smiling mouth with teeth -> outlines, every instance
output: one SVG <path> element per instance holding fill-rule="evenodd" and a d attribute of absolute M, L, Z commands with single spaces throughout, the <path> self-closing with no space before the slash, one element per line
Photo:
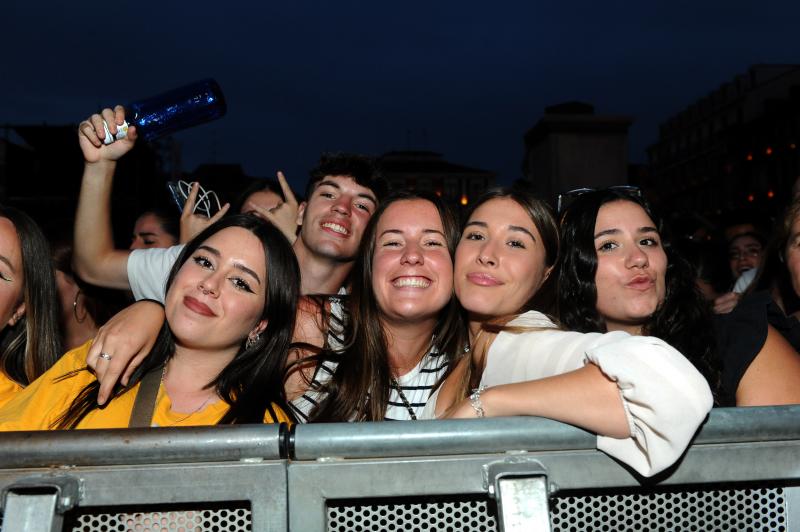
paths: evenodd
<path fill-rule="evenodd" d="M 393 285 L 396 287 L 404 287 L 423 288 L 427 288 L 431 283 L 428 279 L 417 277 L 403 277 L 393 281 Z"/>
<path fill-rule="evenodd" d="M 321 224 L 322 227 L 329 229 L 337 233 L 344 235 L 348 235 L 349 231 L 344 227 L 338 224 L 333 223 L 329 222 L 326 222 Z"/>

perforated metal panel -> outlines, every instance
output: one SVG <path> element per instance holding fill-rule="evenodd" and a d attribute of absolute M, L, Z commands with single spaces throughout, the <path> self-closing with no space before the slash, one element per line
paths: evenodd
<path fill-rule="evenodd" d="M 657 488 L 603 492 L 563 493 L 551 500 L 551 521 L 554 532 L 647 530 L 660 531 L 752 530 L 786 532 L 786 504 L 782 488 L 747 487 L 731 488 L 727 487 L 718 489 Z M 496 531 L 496 507 L 494 502 L 485 497 L 463 496 L 444 499 L 426 500 L 418 499 L 328 501 L 328 530 L 338 532 L 395 530 Z"/>
<path fill-rule="evenodd" d="M 554 531 L 606 530 L 611 531 L 635 530 L 672 531 L 743 530 L 786 531 L 786 519 L 785 500 L 782 488 L 742 488 L 736 489 L 699 490 L 618 491 L 612 494 L 597 494 L 555 497 L 551 502 L 551 520 Z"/>
<path fill-rule="evenodd" d="M 252 530 L 250 509 L 245 505 L 233 502 L 230 506 L 198 507 L 194 509 L 179 509 L 159 507 L 157 512 L 144 510 L 132 512 L 109 511 L 108 508 L 87 508 L 75 515 L 71 516 L 70 526 L 64 529 L 76 532 L 127 532 L 131 531 L 142 532 L 235 532 Z"/>
<path fill-rule="evenodd" d="M 464 496 L 458 499 L 453 498 L 429 500 L 414 499 L 415 503 L 405 498 L 401 504 L 374 503 L 365 505 L 363 501 L 328 501 L 328 530 L 339 532 L 379 531 L 390 530 L 418 530 L 464 532 L 487 532 L 496 530 L 495 509 L 494 503 L 483 497 Z"/>

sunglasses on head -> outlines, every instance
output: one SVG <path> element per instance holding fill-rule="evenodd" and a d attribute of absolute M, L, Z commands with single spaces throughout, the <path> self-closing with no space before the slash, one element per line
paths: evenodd
<path fill-rule="evenodd" d="M 562 214 L 565 209 L 577 198 L 584 194 L 601 190 L 613 190 L 627 193 L 639 198 L 642 198 L 642 193 L 639 187 L 631 185 L 615 185 L 600 189 L 583 187 L 575 189 L 559 194 L 557 198 L 557 207 L 556 211 L 558 215 Z"/>

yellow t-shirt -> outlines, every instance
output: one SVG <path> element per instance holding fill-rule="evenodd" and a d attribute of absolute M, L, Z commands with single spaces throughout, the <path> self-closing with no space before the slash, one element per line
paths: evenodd
<path fill-rule="evenodd" d="M 23 387 L 0 370 L 0 408 L 10 401 Z"/>
<path fill-rule="evenodd" d="M 94 374 L 85 370 L 65 379 L 57 380 L 62 376 L 74 370 L 84 368 L 87 352 L 92 342 L 87 343 L 68 352 L 42 376 L 18 393 L 6 404 L 0 408 L 0 431 L 14 431 L 47 430 L 66 410 L 84 387 L 95 380 Z M 162 385 L 158 393 L 151 425 L 161 427 L 214 425 L 226 412 L 229 405 L 220 399 L 197 412 L 188 414 L 171 411 L 171 402 Z M 105 407 L 93 410 L 82 419 L 77 428 L 82 429 L 127 428 L 139 386 L 138 382 L 131 391 L 108 402 Z M 277 419 L 273 419 L 266 411 L 264 416 L 264 423 L 291 422 L 281 408 L 273 404 Z"/>

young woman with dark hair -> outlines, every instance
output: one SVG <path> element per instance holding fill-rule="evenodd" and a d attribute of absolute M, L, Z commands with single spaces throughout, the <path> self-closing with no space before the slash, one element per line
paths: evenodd
<path fill-rule="evenodd" d="M 646 203 L 638 195 L 622 190 L 609 189 L 583 194 L 572 203 L 563 215 L 561 225 L 564 254 L 559 271 L 559 317 L 565 327 L 586 332 L 624 331 L 636 335 L 648 335 L 660 338 L 684 353 L 703 374 L 714 391 L 718 403 L 725 405 L 778 404 L 800 400 L 800 358 L 782 336 L 764 320 L 759 326 L 738 311 L 712 319 L 710 309 L 696 288 L 690 265 L 662 238 L 662 229 Z"/>
<path fill-rule="evenodd" d="M 717 389 L 720 381 L 719 366 L 715 358 L 715 339 L 710 308 L 696 288 L 692 266 L 660 236 L 664 229 L 655 223 L 649 209 L 639 196 L 623 190 L 610 189 L 605 191 L 587 193 L 578 197 L 563 214 L 561 222 L 561 238 L 564 251 L 558 274 L 558 314 L 563 325 L 572 330 L 583 332 L 605 332 L 609 330 L 625 330 L 633 334 L 642 334 L 661 338 L 684 354 L 704 375 L 713 389 Z M 645 317 L 635 319 L 632 327 L 608 327 L 604 316 L 598 308 L 604 302 L 597 296 L 605 286 L 597 287 L 599 254 L 610 255 L 620 247 L 613 239 L 620 230 L 612 228 L 606 238 L 598 239 L 596 230 L 598 214 L 601 206 L 618 200 L 633 203 L 640 208 L 627 209 L 634 213 L 643 211 L 647 218 L 637 230 L 641 248 L 658 250 L 659 259 L 648 269 L 657 271 L 657 281 L 649 291 L 648 279 L 643 279 L 642 291 L 631 290 L 631 294 L 645 300 L 650 293 L 658 295 L 645 302 Z M 628 219 L 616 218 L 621 223 Z M 627 210 L 621 214 L 630 216 Z"/>
<path fill-rule="evenodd" d="M 23 388 L 47 371 L 58 359 L 62 352 L 60 335 L 56 286 L 48 242 L 35 222 L 23 212 L 10 207 L 0 207 L 0 406 L 6 403 Z"/>
<path fill-rule="evenodd" d="M 471 355 L 461 360 L 425 409 L 423 417 L 473 417 L 515 415 L 537 415 L 569 423 L 598 433 L 597 448 L 622 461 L 644 476 L 654 475 L 672 464 L 680 456 L 713 403 L 705 380 L 679 352 L 657 338 L 631 336 L 623 332 L 585 334 L 561 330 L 546 315 L 530 309 L 535 297 L 551 273 L 558 256 L 558 228 L 547 207 L 524 191 L 493 191 L 473 204 L 456 251 L 454 277 L 455 294 L 468 315 Z"/>
<path fill-rule="evenodd" d="M 253 216 L 239 215 L 224 219 L 205 230 L 187 245 L 170 273 L 165 304 L 166 320 L 150 353 L 125 386 L 117 386 L 105 408 L 97 408 L 99 382 L 84 364 L 89 344 L 68 353 L 52 368 L 0 410 L 0 429 L 5 430 L 31 430 L 53 428 L 118 428 L 127 426 L 143 379 L 152 374 L 161 379 L 150 424 L 178 426 L 286 421 L 282 376 L 293 329 L 296 304 L 299 292 L 299 270 L 293 253 L 284 236 L 274 227 Z M 112 359 L 113 353 L 102 353 L 101 358 Z"/>

